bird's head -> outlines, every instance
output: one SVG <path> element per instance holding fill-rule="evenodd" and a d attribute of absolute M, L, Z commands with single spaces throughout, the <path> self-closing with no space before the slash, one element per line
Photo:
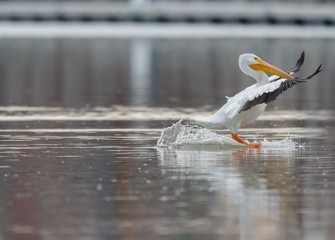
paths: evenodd
<path fill-rule="evenodd" d="M 291 80 L 294 79 L 294 78 L 282 70 L 266 62 L 254 54 L 241 54 L 239 58 L 239 64 L 242 71 L 246 74 L 254 77 L 255 76 L 254 72 L 257 71 L 268 73 L 279 76 L 280 77 Z"/>

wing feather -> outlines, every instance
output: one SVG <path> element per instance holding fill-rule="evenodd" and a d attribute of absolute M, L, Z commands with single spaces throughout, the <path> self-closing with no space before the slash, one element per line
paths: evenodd
<path fill-rule="evenodd" d="M 292 75 L 298 72 L 301 68 L 304 62 L 305 57 L 305 53 L 304 51 L 302 52 L 300 57 L 296 63 L 295 67 L 291 69 L 291 70 L 287 72 L 290 75 Z M 269 78 L 270 82 L 277 81 L 281 79 L 282 78 L 274 75 Z"/>
<path fill-rule="evenodd" d="M 266 104 L 270 102 L 275 100 L 279 95 L 288 89 L 299 83 L 304 82 L 307 80 L 312 78 L 320 72 L 322 71 L 321 66 L 321 64 L 314 73 L 307 77 L 306 78 L 289 80 L 283 79 L 271 82 L 263 86 L 259 87 L 253 89 L 253 92 L 248 93 L 250 94 L 247 101 L 241 101 L 241 107 L 238 111 L 238 113 L 248 110 L 257 105 L 265 103 Z"/>
<path fill-rule="evenodd" d="M 268 103 L 275 100 L 281 93 L 292 87 L 296 84 L 300 82 L 301 81 L 293 80 L 283 80 L 285 79 L 281 80 L 279 85 L 277 84 L 276 88 L 271 91 L 267 91 L 262 87 L 258 87 L 256 95 L 252 100 L 248 101 L 240 108 L 239 113 L 243 111 L 249 110 L 251 108 L 257 105 L 264 103 Z M 268 85 L 279 82 L 280 81 L 277 81 L 272 83 L 266 84 Z"/>

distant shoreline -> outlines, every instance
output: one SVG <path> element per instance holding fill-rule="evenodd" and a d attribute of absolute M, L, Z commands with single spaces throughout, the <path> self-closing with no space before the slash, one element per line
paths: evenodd
<path fill-rule="evenodd" d="M 4 22 L 0 22 L 0 37 L 3 38 L 85 38 L 215 38 L 274 38 L 297 39 L 335 39 L 335 28 L 327 26 L 304 26 L 280 25 L 276 26 L 268 25 L 253 25 L 231 24 L 220 25 L 204 24 L 187 24 L 183 23 L 165 24 L 155 24 L 149 23 L 145 24 L 129 23 L 60 23 L 56 22 L 42 23 L 36 23 L 26 22 L 22 23 Z"/>
<path fill-rule="evenodd" d="M 143 0 L 139 1 L 120 2 L 102 1 L 0 1 L 0 22 L 6 21 L 15 22 L 109 22 L 117 23 L 122 22 L 151 23 L 186 23 L 199 24 L 203 23 L 214 24 L 226 24 L 237 23 L 242 24 L 305 25 L 335 25 L 335 4 L 325 3 L 287 2 L 241 2 L 237 1 L 227 2 L 205 1 L 201 2 L 195 1 L 180 2 L 174 1 L 150 1 Z"/>

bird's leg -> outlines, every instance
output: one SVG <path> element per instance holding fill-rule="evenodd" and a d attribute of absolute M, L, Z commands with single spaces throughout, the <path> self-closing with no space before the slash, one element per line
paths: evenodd
<path fill-rule="evenodd" d="M 239 137 L 237 133 L 232 133 L 232 138 L 236 141 L 240 143 L 248 146 L 257 148 L 261 146 L 261 143 L 259 142 L 248 143 Z"/>

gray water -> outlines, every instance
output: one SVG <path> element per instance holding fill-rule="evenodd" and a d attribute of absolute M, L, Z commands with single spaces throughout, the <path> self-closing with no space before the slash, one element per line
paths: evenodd
<path fill-rule="evenodd" d="M 334 148 L 335 118 L 333 101 L 335 40 L 247 39 L 228 39 L 220 39 L 45 39 L 0 39 L 0 239 L 218 239 L 335 239 L 335 181 Z M 241 74 L 237 66 L 238 54 L 252 52 L 280 68 L 289 69 L 294 65 L 302 50 L 306 50 L 306 61 L 301 75 L 312 73 L 321 62 L 325 71 L 310 82 L 293 87 L 268 106 L 267 112 L 257 121 L 242 130 L 241 135 L 249 139 L 256 138 L 277 142 L 287 138 L 298 145 L 294 148 L 266 148 L 254 149 L 243 147 L 200 146 L 156 147 L 161 131 L 184 117 L 210 113 L 226 102 L 225 98 L 251 84 L 251 80 Z M 228 136 L 228 132 L 220 130 L 217 134 Z"/>

